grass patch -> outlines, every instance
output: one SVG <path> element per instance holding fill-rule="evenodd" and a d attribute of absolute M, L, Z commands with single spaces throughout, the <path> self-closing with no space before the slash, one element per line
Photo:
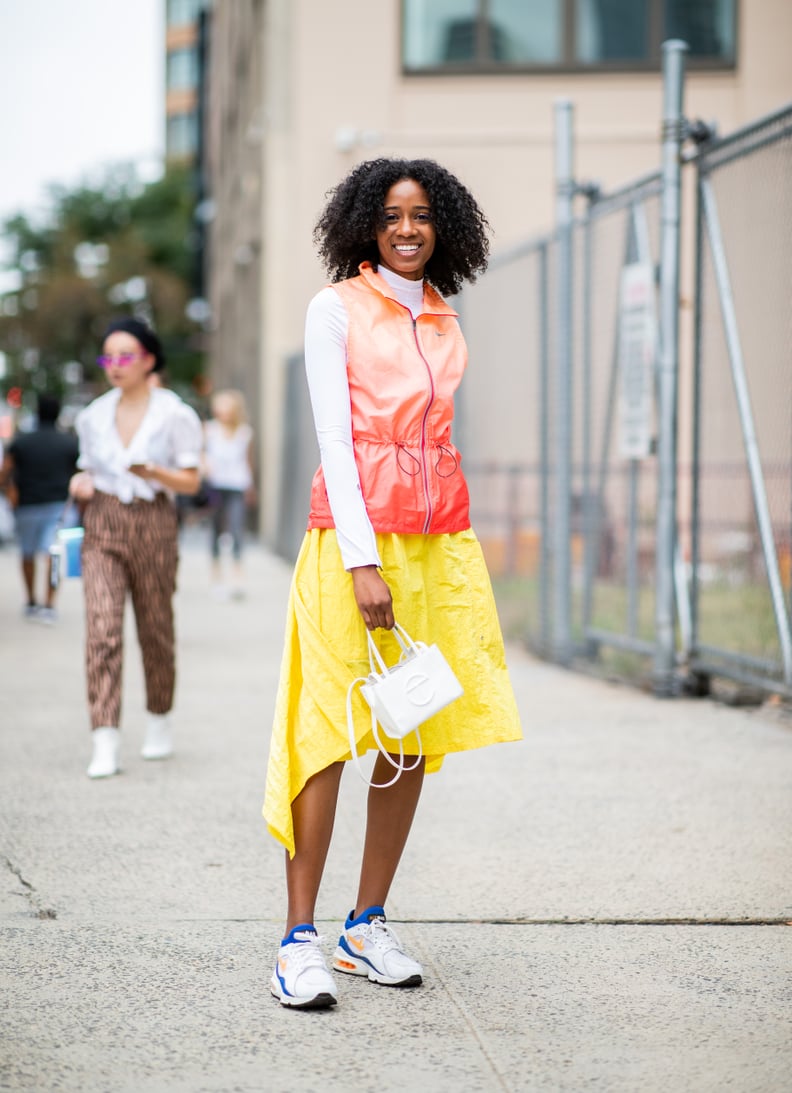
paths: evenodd
<path fill-rule="evenodd" d="M 701 586 L 699 594 L 699 641 L 735 653 L 774 660 L 780 659 L 780 647 L 768 585 L 717 582 Z M 538 577 L 495 577 L 493 586 L 504 636 L 509 640 L 525 641 L 529 646 L 539 648 L 542 644 L 541 598 Z M 625 636 L 629 631 L 628 618 L 630 606 L 626 587 L 598 580 L 593 589 L 591 626 Z M 598 658 L 604 671 L 633 679 L 646 673 L 647 657 L 602 646 Z M 642 586 L 638 589 L 633 607 L 635 624 L 633 636 L 650 643 L 654 642 L 654 588 Z M 585 641 L 583 621 L 585 606 L 583 593 L 578 589 L 572 593 L 572 629 L 574 642 L 583 648 Z M 548 636 L 552 637 L 552 593 L 546 598 L 550 615 L 546 623 Z"/>

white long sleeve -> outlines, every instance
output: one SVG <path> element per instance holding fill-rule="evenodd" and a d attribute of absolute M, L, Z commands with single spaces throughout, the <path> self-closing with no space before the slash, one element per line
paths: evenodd
<path fill-rule="evenodd" d="M 353 451 L 350 399 L 346 367 L 348 317 L 341 298 L 332 288 L 326 288 L 313 298 L 307 310 L 305 332 L 305 366 L 324 478 L 343 562 L 345 569 L 368 565 L 381 565 L 374 532 L 366 511 Z"/>
<path fill-rule="evenodd" d="M 350 397 L 346 367 L 348 322 L 346 309 L 338 293 L 328 286 L 314 297 L 308 307 L 305 329 L 305 366 L 322 466 L 331 510 L 344 566 L 348 570 L 357 566 L 381 565 L 375 534 L 366 510 L 353 450 Z M 422 312 L 423 282 L 408 281 L 380 267 L 379 271 L 390 284 L 398 298 L 416 316 Z"/>

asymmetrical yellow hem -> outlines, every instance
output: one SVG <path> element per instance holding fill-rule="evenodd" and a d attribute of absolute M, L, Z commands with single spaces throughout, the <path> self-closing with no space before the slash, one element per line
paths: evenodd
<path fill-rule="evenodd" d="M 263 813 L 270 832 L 294 856 L 294 836 L 291 805 L 310 777 L 336 762 L 350 760 L 346 712 L 347 691 L 353 678 L 369 674 L 366 630 L 353 596 L 351 576 L 344 570 L 334 529 L 313 529 L 306 533 L 295 567 L 288 606 L 284 648 L 269 757 Z M 377 534 L 377 544 L 383 564 L 381 572 L 393 595 L 395 618 L 414 639 L 439 646 L 464 688 L 464 695 L 423 724 L 421 731 L 427 774 L 439 769 L 446 754 L 521 739 L 519 717 L 505 662 L 503 642 L 486 566 L 474 531 L 437 535 Z M 356 688 L 353 704 L 358 753 L 377 747 L 372 736 L 369 708 Z M 378 631 L 373 636 L 388 665 L 397 662 L 400 650 L 391 633 Z M 414 735 L 403 740 L 405 755 L 418 753 Z M 398 741 L 391 749 L 398 754 Z"/>

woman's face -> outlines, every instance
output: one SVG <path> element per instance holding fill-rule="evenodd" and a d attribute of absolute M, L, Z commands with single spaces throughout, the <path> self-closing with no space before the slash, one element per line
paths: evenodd
<path fill-rule="evenodd" d="M 233 423 L 235 416 L 235 405 L 234 400 L 224 395 L 218 395 L 212 401 L 211 406 L 212 416 L 222 424 L 227 425 Z"/>
<path fill-rule="evenodd" d="M 393 272 L 407 279 L 419 280 L 423 277 L 424 269 L 434 250 L 436 239 L 436 233 L 432 220 L 429 196 L 420 184 L 412 179 L 403 179 L 393 185 L 385 195 L 382 226 L 376 229 L 376 240 L 381 264 Z"/>
<path fill-rule="evenodd" d="M 146 351 L 138 340 L 132 335 L 123 331 L 115 331 L 104 342 L 102 353 L 103 367 L 110 384 L 123 390 L 129 390 L 144 384 L 155 363 L 155 357 Z"/>

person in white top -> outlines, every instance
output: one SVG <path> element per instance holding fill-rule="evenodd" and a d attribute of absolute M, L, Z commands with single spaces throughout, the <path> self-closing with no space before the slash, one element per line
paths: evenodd
<path fill-rule="evenodd" d="M 215 593 L 219 598 L 226 598 L 227 589 L 222 580 L 220 541 L 224 532 L 230 536 L 233 562 L 232 598 L 241 598 L 243 594 L 242 552 L 247 505 L 253 503 L 255 495 L 253 485 L 253 431 L 247 420 L 247 411 L 243 394 L 239 390 L 228 389 L 215 392 L 210 404 L 211 418 L 204 427 L 204 474 L 212 508 L 210 549 L 212 561 L 212 580 Z"/>
<path fill-rule="evenodd" d="M 178 561 L 178 529 L 174 494 L 193 494 L 199 489 L 202 434 L 199 416 L 172 391 L 149 384 L 148 375 L 164 367 L 164 356 L 158 336 L 139 318 L 120 318 L 109 325 L 98 360 L 112 388 L 81 411 L 75 422 L 80 445 L 79 470 L 70 482 L 70 494 L 82 508 L 84 528 L 82 566 L 86 613 L 86 664 L 88 697 L 94 750 L 87 774 L 93 778 L 111 776 L 120 770 L 120 724 L 124 610 L 127 593 L 131 595 L 143 661 L 148 716 L 143 758 L 162 759 L 173 753 L 169 717 L 173 701 L 175 678 L 175 645 L 172 601 Z"/>

